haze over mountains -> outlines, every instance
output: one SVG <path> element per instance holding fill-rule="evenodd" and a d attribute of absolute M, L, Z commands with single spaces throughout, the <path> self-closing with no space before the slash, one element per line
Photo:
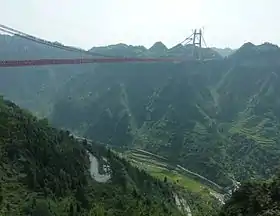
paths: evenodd
<path fill-rule="evenodd" d="M 247 42 L 239 50 L 202 49 L 203 56 L 213 61 L 182 63 L 136 63 L 30 67 L 1 69 L 0 78 L 0 93 L 6 98 L 31 111 L 38 116 L 48 118 L 53 126 L 69 130 L 73 133 L 110 146 L 117 149 L 141 149 L 164 157 L 173 165 L 180 165 L 213 181 L 225 188 L 230 187 L 237 181 L 267 179 L 275 175 L 279 167 L 280 145 L 280 111 L 280 86 L 280 50 L 278 46 L 268 43 L 257 46 Z M 67 58 L 80 57 L 78 54 L 47 47 L 10 36 L 0 36 L 0 59 Z M 169 49 L 161 42 L 157 42 L 150 48 L 121 44 L 104 47 L 92 47 L 92 51 L 107 55 L 147 57 L 187 57 L 191 55 L 192 47 L 179 45 Z M 277 205 L 278 181 L 276 177 L 275 183 L 255 184 L 245 186 L 240 193 L 257 189 L 262 191 L 256 197 L 269 191 L 269 206 Z M 243 205 L 235 205 L 239 200 L 238 193 L 224 208 L 222 215 L 235 215 L 240 210 L 243 215 L 263 214 L 268 209 L 245 210 Z M 279 213 L 278 206 L 269 212 Z M 172 206 L 171 202 L 171 211 L 177 211 Z M 248 199 L 256 195 L 252 194 Z"/>

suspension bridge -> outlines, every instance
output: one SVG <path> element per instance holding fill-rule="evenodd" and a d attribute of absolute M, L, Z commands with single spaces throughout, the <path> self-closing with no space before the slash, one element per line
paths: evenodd
<path fill-rule="evenodd" d="M 102 63 L 112 63 L 135 62 L 175 62 L 198 61 L 204 61 L 201 54 L 202 42 L 207 46 L 204 39 L 201 29 L 195 31 L 188 37 L 178 44 L 186 45 L 188 44 L 192 44 L 192 54 L 191 58 L 181 57 L 176 57 L 171 58 L 165 57 L 151 58 L 129 57 L 122 57 L 118 56 L 106 55 L 99 53 L 85 50 L 48 41 L 31 35 L 7 26 L 0 24 L 0 32 L 16 36 L 36 43 L 55 48 L 87 55 L 88 56 L 92 56 L 92 58 L 61 59 L 40 59 L 18 60 L 0 60 L 0 67 L 12 67 L 35 66 L 54 65 L 77 64 Z"/>

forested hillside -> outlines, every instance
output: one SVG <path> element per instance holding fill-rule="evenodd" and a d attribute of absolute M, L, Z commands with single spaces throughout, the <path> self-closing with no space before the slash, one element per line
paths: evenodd
<path fill-rule="evenodd" d="M 237 181 L 252 179 L 267 178 L 275 173 L 279 164 L 280 148 L 279 144 L 280 114 L 279 80 L 280 70 L 280 49 L 275 45 L 267 43 L 258 46 L 247 43 L 223 60 L 218 53 L 210 49 L 203 50 L 204 56 L 216 59 L 211 61 L 180 63 L 144 63 L 78 65 L 78 66 L 33 67 L 1 69 L 0 78 L 0 93 L 40 116 L 47 116 L 53 126 L 67 129 L 74 133 L 111 146 L 132 149 L 143 149 L 166 158 L 174 165 L 180 165 L 209 179 L 223 186 L 228 186 Z M 4 47 L 0 51 L 1 59 L 19 59 L 55 57 L 63 58 L 74 57 L 79 55 L 40 46 L 11 36 L 0 36 L 0 44 Z M 92 51 L 106 55 L 129 56 L 189 56 L 192 49 L 188 46 L 178 46 L 168 49 L 159 41 L 149 49 L 141 46 L 130 46 L 123 44 L 92 48 Z"/>
<path fill-rule="evenodd" d="M 42 116 L 47 116 L 52 112 L 53 97 L 63 86 L 68 80 L 76 76 L 77 74 L 82 73 L 80 66 L 74 65 L 68 66 L 63 65 L 54 67 L 50 66 L 37 67 L 19 68 L 0 68 L 0 94 L 4 95 L 11 100 L 15 102 L 22 107 L 30 110 L 37 115 Z M 15 36 L 3 35 L 0 34 L 0 60 L 22 60 L 31 59 L 54 58 L 76 58 L 84 56 L 84 55 L 78 53 L 74 53 L 35 43 Z M 83 65 L 83 71 L 90 71 L 93 67 L 89 65 Z"/>
<path fill-rule="evenodd" d="M 64 86 L 67 81 L 73 79 L 76 75 L 94 71 L 95 65 L 61 65 L 59 66 L 50 66 L 21 68 L 1 68 L 0 81 L 0 93 L 4 95 L 21 106 L 30 110 L 38 116 L 47 116 L 51 114 L 54 101 L 54 97 Z M 40 44 L 14 36 L 4 35 L 0 35 L 0 60 L 15 60 L 51 58 L 78 58 L 85 57 L 85 55 L 81 53 L 75 53 Z M 192 46 L 177 46 L 168 50 L 166 49 L 157 48 L 159 43 L 157 43 L 149 49 L 141 46 L 129 46 L 124 44 L 120 44 L 103 47 L 94 47 L 90 50 L 106 56 L 118 56 L 122 57 L 127 56 L 133 57 L 180 56 L 190 56 L 192 52 Z M 204 56 L 208 58 L 220 58 L 219 54 L 210 49 L 203 49 Z M 87 58 L 93 56 L 86 56 Z"/>
<path fill-rule="evenodd" d="M 259 46 L 246 44 L 225 60 L 221 60 L 192 63 L 156 63 L 142 64 L 138 63 L 97 65 L 91 73 L 85 73 L 69 81 L 57 96 L 51 120 L 56 126 L 68 128 L 90 138 L 115 146 L 138 147 L 167 157 L 175 163 L 183 165 L 191 170 L 199 173 L 224 186 L 231 184 L 233 179 L 242 180 L 253 178 L 267 177 L 275 172 L 275 168 L 279 165 L 278 158 L 280 153 L 279 140 L 279 122 L 280 118 L 278 110 L 280 104 L 279 91 L 279 83 L 280 67 L 279 63 L 280 49 L 276 46 L 267 43 Z"/>
<path fill-rule="evenodd" d="M 280 179 L 279 175 L 267 181 L 257 181 L 244 183 L 239 190 L 234 193 L 231 198 L 223 208 L 219 216 L 280 216 Z"/>
<path fill-rule="evenodd" d="M 182 213 L 175 204 L 174 193 L 178 193 L 170 185 L 154 178 L 132 166 L 114 153 L 101 146 L 89 145 L 85 142 L 81 143 L 75 140 L 68 132 L 57 130 L 49 126 L 47 120 L 38 120 L 26 111 L 21 109 L 11 102 L 0 99 L 0 157 L 1 161 L 0 172 L 1 176 L 0 183 L 0 215 L 46 215 L 85 215 L 89 216 L 118 215 L 181 215 Z M 97 179 L 97 174 L 91 176 L 93 158 L 103 159 L 110 168 L 102 171 L 108 173 L 110 178 L 103 182 Z M 88 151 L 94 156 L 90 157 Z"/>

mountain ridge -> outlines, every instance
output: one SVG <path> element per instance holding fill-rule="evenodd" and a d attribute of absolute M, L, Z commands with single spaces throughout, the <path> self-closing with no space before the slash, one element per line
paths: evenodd
<path fill-rule="evenodd" d="M 278 209 L 253 209 L 254 204 L 249 201 L 266 197 L 260 205 L 271 203 L 271 208 L 275 207 L 278 184 L 277 178 L 262 183 L 258 179 L 267 179 L 276 173 L 279 165 L 280 148 L 278 144 L 280 140 L 279 83 L 280 67 L 279 63 L 280 53 L 279 47 L 268 43 L 257 45 L 247 43 L 226 58 L 216 55 L 216 60 L 185 63 L 141 63 L 67 66 L 50 66 L 39 68 L 16 68 L 1 69 L 0 78 L 0 93 L 40 116 L 48 116 L 52 125 L 68 129 L 74 133 L 120 148 L 129 148 L 131 160 L 139 159 L 138 164 L 144 161 L 154 175 L 161 178 L 165 175 L 164 181 L 150 177 L 147 173 L 133 168 L 128 162 L 101 146 L 88 149 L 99 161 L 100 171 L 106 164 L 106 159 L 110 159 L 114 176 L 113 184 L 97 185 L 90 180 L 89 163 L 84 146 L 88 146 L 86 142 L 78 143 L 66 132 L 60 132 L 50 127 L 46 120 L 38 120 L 9 101 L 0 100 L 0 126 L 2 135 L 0 139 L 1 157 L 6 165 L 0 171 L 5 176 L 1 181 L 0 208 L 2 212 L 9 213 L 15 209 L 29 213 L 49 208 L 63 216 L 61 206 L 67 211 L 80 211 L 103 214 L 123 214 L 125 203 L 136 215 L 140 212 L 158 214 L 180 214 L 171 194 L 178 185 L 170 188 L 169 182 L 175 182 L 183 180 L 169 173 L 157 170 L 164 165 L 157 161 L 151 164 L 147 163 L 147 156 L 140 155 L 134 149 L 142 149 L 166 158 L 175 166 L 179 164 L 227 188 L 239 181 L 253 180 L 258 183 L 244 184 L 223 208 L 221 215 L 241 213 L 245 215 L 276 213 Z M 73 58 L 81 56 L 65 51 L 60 51 L 10 36 L 4 39 L 0 35 L 0 58 L 15 59 L 58 57 Z M 170 49 L 166 52 L 120 44 L 97 49 L 105 54 L 129 55 L 146 57 L 177 56 L 190 56 L 192 47 L 179 45 Z M 188 193 L 188 203 L 193 214 L 215 213 L 208 199 L 201 198 L 199 194 Z M 209 49 L 202 49 L 207 56 L 217 53 Z M 24 204 L 21 197 L 30 194 L 30 200 Z M 101 202 L 95 200 L 105 194 L 106 199 Z M 60 175 L 63 166 L 67 167 L 61 180 Z M 57 163 L 47 160 L 54 157 Z M 191 186 L 201 187 L 191 181 Z M 107 172 L 104 168 L 100 176 Z M 66 163 L 68 158 L 75 158 Z M 48 181 L 41 181 L 44 176 Z M 249 193 L 252 195 L 239 198 Z M 10 186 L 16 189 L 11 192 Z M 35 193 L 29 193 L 30 188 Z M 58 201 L 57 196 L 63 197 Z M 89 203 L 95 204 L 89 207 Z"/>
<path fill-rule="evenodd" d="M 148 64 L 142 65 L 138 64 L 103 66 L 97 67 L 95 73 L 91 75 L 85 75 L 88 84 L 84 83 L 83 88 L 85 92 L 94 92 L 101 95 L 94 97 L 88 95 L 84 98 L 84 102 L 77 100 L 74 104 L 88 104 L 83 108 L 77 108 L 75 111 L 81 119 L 73 122 L 75 126 L 79 122 L 91 126 L 84 131 L 86 135 L 104 142 L 143 148 L 178 161 L 192 170 L 200 170 L 200 174 L 204 175 L 213 180 L 220 179 L 222 183 L 230 184 L 231 175 L 237 175 L 240 180 L 252 176 L 256 177 L 267 176 L 275 170 L 261 171 L 254 160 L 254 171 L 259 170 L 257 175 L 247 173 L 246 169 L 251 169 L 245 155 L 241 161 L 233 154 L 234 146 L 242 148 L 238 143 L 242 140 L 251 144 L 255 149 L 251 153 L 256 154 L 264 150 L 271 160 L 264 163 L 264 167 L 277 167 L 278 163 L 275 159 L 278 152 L 267 151 L 265 147 L 261 147 L 262 143 L 268 143 L 276 147 L 276 142 L 279 138 L 275 132 L 272 139 L 265 134 L 266 127 L 258 126 L 263 129 L 263 133 L 257 136 L 254 131 L 248 128 L 244 131 L 239 129 L 248 127 L 243 124 L 250 121 L 245 119 L 251 116 L 255 118 L 255 122 L 262 121 L 263 115 L 258 109 L 265 109 L 264 113 L 268 111 L 264 102 L 257 102 L 257 100 L 265 100 L 275 107 L 278 102 L 274 102 L 263 93 L 257 91 L 260 87 L 266 92 L 270 87 L 271 97 L 276 97 L 275 93 L 278 89 L 277 84 L 279 69 L 278 65 L 270 66 L 269 61 L 264 63 L 262 67 L 257 66 L 253 67 L 244 65 L 246 58 L 236 63 L 237 52 L 233 58 L 233 67 L 231 57 L 220 62 L 195 63 L 186 65 L 182 64 L 166 64 L 158 65 Z M 62 126 L 59 120 L 65 113 L 65 118 L 74 114 L 58 111 L 58 115 L 53 116 L 54 124 Z M 242 162 L 245 170 L 239 171 L 225 161 Z M 279 118 L 275 116 L 266 120 L 277 127 L 278 123 L 272 118 Z M 66 110 L 65 105 L 53 110 Z M 73 88 L 77 85 L 76 80 L 70 84 Z M 71 109 L 71 103 L 71 99 L 66 106 Z M 92 109 L 92 113 L 85 114 L 88 109 Z M 200 153 L 209 151 L 204 157 Z M 247 107 L 246 102 L 250 103 L 251 108 Z M 74 93 L 67 92 L 63 95 L 69 95 Z M 64 96 L 57 100 L 62 102 Z M 201 156 L 203 163 L 198 161 Z M 104 83 L 102 87 L 97 83 Z M 225 144 L 231 142 L 233 146 Z M 223 148 L 228 150 L 224 154 Z M 224 173 L 223 169 L 230 169 Z M 111 71 L 117 72 L 114 76 Z M 274 115 L 278 112 L 273 109 Z M 241 85 L 239 89 L 234 86 Z M 145 83 L 145 88 L 142 88 L 143 83 Z M 255 156 L 251 158 L 256 161 Z M 103 82 L 108 78 L 107 83 Z M 106 108 L 106 112 L 101 111 Z M 102 122 L 107 122 L 107 126 Z M 215 159 L 211 157 L 215 154 Z M 187 99 L 178 99 L 183 97 Z"/>
<path fill-rule="evenodd" d="M 119 65 L 115 64 L 49 67 L 39 69 L 29 68 L 27 73 L 23 74 L 26 69 L 6 69 L 1 73 L 0 86 L 0 92 L 14 101 L 35 112 L 42 112 L 42 106 L 45 110 L 42 115 L 51 117 L 54 124 L 61 127 L 68 127 L 83 134 L 88 135 L 106 142 L 120 145 L 140 147 L 165 155 L 169 155 L 170 159 L 179 160 L 191 170 L 200 170 L 203 175 L 207 172 L 212 181 L 218 179 L 226 185 L 230 184 L 233 174 L 243 179 L 251 176 L 258 177 L 269 175 L 274 172 L 276 164 L 275 158 L 278 153 L 276 144 L 278 139 L 276 131 L 278 127 L 278 114 L 277 109 L 270 109 L 265 104 L 277 108 L 278 101 L 276 93 L 277 88 L 279 65 L 279 48 L 265 44 L 265 48 L 251 44 L 242 47 L 227 58 L 216 61 L 190 63 L 186 65 L 181 63 L 139 64 L 135 63 Z M 24 40 L 6 44 L 2 57 L 7 53 L 20 58 L 38 56 L 76 56 L 65 51 L 53 52 L 54 48 L 46 49 L 40 45 L 34 50 L 29 48 L 25 53 L 25 43 L 31 43 Z M 102 47 L 103 53 L 114 52 L 125 57 L 129 52 L 138 55 L 136 50 L 145 48 L 122 45 L 123 51 Z M 247 150 L 253 154 L 249 160 L 243 153 L 241 160 L 234 153 L 234 147 L 241 149 L 240 141 L 251 144 Z M 271 164 L 267 159 L 263 168 L 257 168 L 257 161 L 256 156 L 263 151 L 272 158 Z M 181 46 L 171 49 L 174 55 L 181 56 L 185 52 L 191 53 L 191 46 Z M 244 166 L 240 171 L 232 165 L 240 162 Z M 163 53 L 154 53 L 149 55 L 161 55 Z M 272 169 L 264 170 L 271 165 Z M 15 88 L 9 88 L 12 83 Z M 40 49 L 40 55 L 36 51 Z M 170 149 L 174 150 L 170 155 Z"/>

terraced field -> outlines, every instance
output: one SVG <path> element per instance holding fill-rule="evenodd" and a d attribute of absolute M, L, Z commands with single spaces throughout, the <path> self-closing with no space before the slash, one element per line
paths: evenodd
<path fill-rule="evenodd" d="M 146 171 L 155 177 L 165 182 L 170 183 L 174 186 L 174 197 L 178 197 L 181 202 L 181 204 L 184 203 L 186 215 L 191 216 L 205 216 L 205 212 L 209 215 L 215 215 L 220 207 L 224 203 L 224 199 L 223 190 L 217 185 L 216 187 L 215 183 L 207 182 L 207 179 L 200 175 L 192 172 L 177 164 L 173 165 L 165 158 L 161 156 L 139 149 L 121 150 L 111 149 L 121 157 L 128 159 L 133 165 L 138 167 Z M 82 140 L 82 137 L 74 136 L 78 139 Z M 93 141 L 87 139 L 88 143 L 90 143 Z"/>
<path fill-rule="evenodd" d="M 223 203 L 223 192 L 221 187 L 215 185 L 215 183 L 211 184 L 212 183 L 205 184 L 206 181 L 203 176 L 191 172 L 178 165 L 171 165 L 165 158 L 150 153 L 142 150 L 135 149 L 124 152 L 124 156 L 129 160 L 136 166 L 147 171 L 152 175 L 164 181 L 173 183 L 173 184 L 182 189 L 182 192 L 188 194 L 190 193 L 201 198 L 198 198 L 206 202 L 216 202 Z"/>

